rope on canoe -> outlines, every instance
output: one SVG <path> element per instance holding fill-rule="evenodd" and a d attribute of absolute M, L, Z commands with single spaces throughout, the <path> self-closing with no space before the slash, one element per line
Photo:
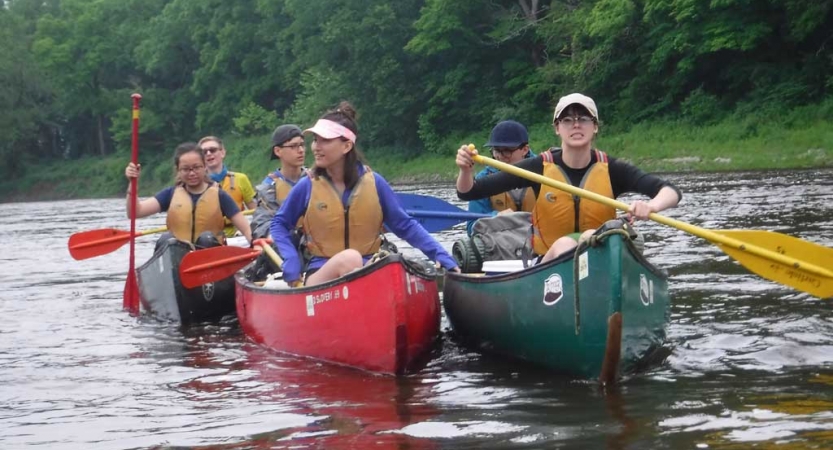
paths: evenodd
<path fill-rule="evenodd" d="M 586 240 L 578 244 L 574 252 L 573 262 L 574 298 L 575 322 L 575 334 L 579 336 L 580 330 L 580 312 L 579 267 L 579 256 L 581 252 L 590 247 L 595 247 L 602 244 L 605 239 L 614 234 L 621 234 L 627 240 L 631 240 L 632 237 L 628 230 L 620 228 L 607 230 L 598 234 L 593 234 Z"/>
<path fill-rule="evenodd" d="M 381 260 L 389 256 L 390 252 L 381 249 L 374 254 L 373 254 L 367 263 L 367 265 L 372 264 Z"/>

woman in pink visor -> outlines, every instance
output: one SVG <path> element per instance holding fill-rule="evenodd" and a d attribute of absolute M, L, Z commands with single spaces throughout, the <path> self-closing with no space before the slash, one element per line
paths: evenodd
<path fill-rule="evenodd" d="M 356 146 L 357 135 L 356 114 L 351 103 L 343 102 L 337 108 L 326 113 L 312 127 L 303 132 L 315 136 L 311 146 L 315 165 L 310 178 L 302 178 L 291 191 L 272 221 L 270 230 L 279 254 L 285 257 L 283 268 L 284 280 L 292 286 L 321 284 L 344 275 L 362 266 L 381 246 L 384 226 L 448 270 L 458 271 L 457 263 L 427 231 L 404 211 L 387 181 L 363 163 L 363 157 Z M 304 242 L 312 257 L 305 269 L 290 236 L 300 217 L 303 217 Z"/>

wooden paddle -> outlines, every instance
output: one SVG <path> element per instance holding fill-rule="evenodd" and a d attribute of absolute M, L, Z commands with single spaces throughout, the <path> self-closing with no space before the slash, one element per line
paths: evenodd
<path fill-rule="evenodd" d="M 260 239 L 255 240 L 254 249 L 228 246 L 219 246 L 190 252 L 184 256 L 180 263 L 179 275 L 182 285 L 187 288 L 192 288 L 204 284 L 218 281 L 231 276 L 239 270 L 256 259 L 262 252 L 266 253 L 278 267 L 282 267 L 283 261 L 266 240 Z"/>
<path fill-rule="evenodd" d="M 138 287 L 135 270 L 135 231 L 136 213 L 138 194 L 138 178 L 130 178 L 130 191 L 129 206 L 130 210 L 129 259 L 129 268 L 126 280 L 123 296 L 123 308 L 128 310 L 131 315 L 139 315 L 139 296 Z M 138 139 L 140 108 L 139 104 L 142 97 L 139 93 L 135 93 L 131 95 L 132 101 L 132 123 L 131 162 L 138 166 Z"/>
<path fill-rule="evenodd" d="M 759 230 L 708 230 L 654 213 L 648 216 L 653 221 L 670 226 L 710 241 L 749 270 L 765 278 L 824 299 L 833 297 L 833 273 L 828 268 L 833 260 L 833 249 L 776 232 Z M 491 166 L 519 177 L 550 186 L 622 211 L 629 211 L 629 205 L 603 196 L 490 158 L 475 154 L 472 159 L 479 163 Z"/>
<path fill-rule="evenodd" d="M 130 241 L 131 235 L 130 231 L 108 228 L 106 229 L 99 229 L 80 232 L 71 235 L 68 242 L 68 249 L 71 256 L 77 260 L 82 260 L 110 253 L 118 249 L 126 243 Z M 136 232 L 134 237 L 138 237 L 167 231 L 168 227 L 165 226 Z M 242 213 L 249 216 L 255 211 L 253 210 L 246 210 Z"/>

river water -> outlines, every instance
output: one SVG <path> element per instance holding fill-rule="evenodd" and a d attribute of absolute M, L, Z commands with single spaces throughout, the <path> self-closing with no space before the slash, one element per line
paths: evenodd
<path fill-rule="evenodd" d="M 276 354 L 246 340 L 233 317 L 221 323 L 182 329 L 144 317 L 132 318 L 121 307 L 129 247 L 86 261 L 74 261 L 67 252 L 67 238 L 74 232 L 108 227 L 127 228 L 122 199 L 0 204 L 0 449 L 259 448 L 455 448 L 670 448 L 833 448 L 833 302 L 819 300 L 752 275 L 709 242 L 655 222 L 642 223 L 648 259 L 668 273 L 673 306 L 665 360 L 609 389 L 466 350 L 445 336 L 422 371 L 397 379 Z M 669 175 L 685 194 L 683 205 L 666 215 L 708 229 L 770 229 L 833 248 L 833 170 Z M 432 194 L 457 203 L 450 186 L 397 187 Z M 147 236 L 136 243 L 139 264 L 151 256 L 154 238 Z M 457 229 L 437 235 L 447 249 L 465 233 Z M 138 221 L 138 230 L 162 225 L 162 216 Z"/>

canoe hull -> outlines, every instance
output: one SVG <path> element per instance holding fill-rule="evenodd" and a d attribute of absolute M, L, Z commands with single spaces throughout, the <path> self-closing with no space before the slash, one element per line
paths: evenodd
<path fill-rule="evenodd" d="M 280 290 L 260 287 L 246 280 L 243 270 L 236 275 L 237 305 L 238 318 L 245 333 L 253 340 L 277 351 L 313 358 L 375 372 L 390 374 L 403 374 L 427 351 L 439 334 L 440 312 L 439 295 L 434 275 L 423 267 L 409 262 L 399 255 L 391 255 L 377 262 L 324 285 Z"/>
<path fill-rule="evenodd" d="M 179 266 L 182 259 L 192 249 L 188 244 L 178 241 L 172 241 L 156 253 L 144 264 L 136 270 L 142 307 L 150 314 L 162 320 L 171 321 L 186 325 L 199 322 L 216 321 L 227 315 L 235 313 L 234 290 L 234 279 L 230 277 L 214 283 L 210 283 L 193 288 L 185 288 L 181 283 L 179 277 Z"/>
<path fill-rule="evenodd" d="M 625 236 L 614 234 L 604 239 L 602 244 L 582 251 L 577 259 L 570 255 L 516 272 L 487 276 L 447 273 L 444 287 L 443 305 L 455 333 L 464 341 L 482 349 L 524 360 L 576 377 L 612 382 L 620 376 L 633 370 L 664 343 L 670 310 L 666 276 L 648 263 Z M 579 279 L 577 302 L 574 280 Z"/>

